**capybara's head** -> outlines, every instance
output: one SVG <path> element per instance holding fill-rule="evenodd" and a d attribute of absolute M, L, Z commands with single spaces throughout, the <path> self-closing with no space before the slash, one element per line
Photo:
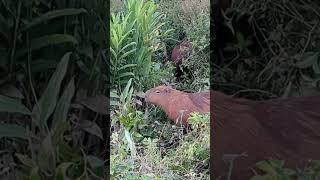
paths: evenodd
<path fill-rule="evenodd" d="M 170 98 L 175 91 L 178 91 L 169 86 L 162 85 L 158 86 L 149 90 L 145 93 L 145 101 L 152 104 L 160 106 L 164 106 Z"/>
<path fill-rule="evenodd" d="M 182 60 L 188 58 L 189 55 L 191 51 L 192 45 L 190 41 L 184 40 L 186 41 L 184 41 L 178 45 L 172 50 L 171 59 L 176 65 L 180 65 L 182 62 Z"/>

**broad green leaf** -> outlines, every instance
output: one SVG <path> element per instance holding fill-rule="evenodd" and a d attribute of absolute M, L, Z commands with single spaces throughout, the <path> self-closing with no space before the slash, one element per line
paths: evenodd
<path fill-rule="evenodd" d="M 77 15 L 81 13 L 87 13 L 87 11 L 86 10 L 82 8 L 78 9 L 70 8 L 65 8 L 67 9 L 62 9 L 50 11 L 40 16 L 33 19 L 32 20 L 32 21 L 26 24 L 26 26 L 21 28 L 21 32 L 29 29 L 32 27 L 37 25 L 41 23 L 47 22 L 52 19 L 64 16 Z"/>
<path fill-rule="evenodd" d="M 68 67 L 68 63 L 70 58 L 71 52 L 68 52 L 63 56 L 56 69 L 56 70 L 52 76 L 47 87 L 43 93 L 39 101 L 39 105 L 40 111 L 38 108 L 36 103 L 33 109 L 33 113 L 35 113 L 36 121 L 40 126 L 41 127 L 45 126 L 48 119 L 53 112 L 55 108 L 58 96 L 60 89 L 61 83 L 66 73 Z"/>
<path fill-rule="evenodd" d="M 70 43 L 77 44 L 78 42 L 73 36 L 65 34 L 52 34 L 50 35 L 45 35 L 41 37 L 34 39 L 31 42 L 31 50 L 37 50 L 47 46 L 60 44 L 65 43 Z M 27 53 L 28 49 L 29 48 L 25 48 L 17 52 L 17 58 L 18 58 L 25 55 Z"/>
<path fill-rule="evenodd" d="M 25 128 L 21 126 L 14 124 L 0 124 L 0 138 L 5 137 L 22 138 L 26 139 L 28 138 L 27 136 L 27 132 Z"/>
<path fill-rule="evenodd" d="M 60 121 L 65 121 L 67 120 L 67 116 L 70 105 L 70 103 L 75 91 L 74 80 L 74 78 L 72 78 L 67 86 L 64 91 L 61 97 L 58 102 L 57 106 L 54 113 L 53 120 L 53 125 L 54 127 L 56 123 Z"/>
<path fill-rule="evenodd" d="M 30 110 L 26 107 L 19 101 L 15 99 L 0 95 L 0 112 L 18 113 L 20 113 L 24 114 L 29 115 L 31 114 Z"/>

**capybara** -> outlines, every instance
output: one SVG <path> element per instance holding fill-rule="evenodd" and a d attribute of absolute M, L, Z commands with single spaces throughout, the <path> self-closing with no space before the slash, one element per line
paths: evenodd
<path fill-rule="evenodd" d="M 185 39 L 172 50 L 171 56 L 171 60 L 174 64 L 176 68 L 176 72 L 175 75 L 178 80 L 180 79 L 183 74 L 187 73 L 190 79 L 191 77 L 189 69 L 185 68 L 182 69 L 180 66 L 182 63 L 182 61 L 186 60 L 190 55 L 190 54 L 192 51 L 192 43 L 189 41 Z"/>
<path fill-rule="evenodd" d="M 286 166 L 292 168 L 303 167 L 307 164 L 309 159 L 320 160 L 320 96 L 310 97 L 300 97 L 281 99 L 274 99 L 262 101 L 256 101 L 234 98 L 218 92 L 212 92 L 211 97 L 211 144 L 212 165 L 210 171 L 215 179 L 220 176 L 223 176 L 222 180 L 226 179 L 230 164 L 223 161 L 223 156 L 229 154 L 246 154 L 246 156 L 241 156 L 234 160 L 233 168 L 231 180 L 247 180 L 254 175 L 253 171 L 249 169 L 254 167 L 257 162 L 263 160 L 272 159 L 285 160 Z"/>
<path fill-rule="evenodd" d="M 214 91 L 199 93 L 187 93 L 179 91 L 167 86 L 159 86 L 147 91 L 145 97 L 147 102 L 160 106 L 165 111 L 169 118 L 177 124 L 188 125 L 187 119 L 190 113 L 195 111 L 202 113 L 211 112 L 211 162 L 210 167 L 211 179 L 216 179 L 221 176 L 221 180 L 226 180 L 230 165 L 224 158 L 229 159 L 233 156 L 244 154 L 234 159 L 231 180 L 247 180 L 254 176 L 253 169 L 258 161 L 270 159 L 274 159 L 285 160 L 287 167 L 294 168 L 298 167 L 302 168 L 308 163 L 310 159 L 316 160 L 320 160 L 320 96 L 306 97 L 297 97 L 259 101 L 250 100 L 228 96 L 220 92 Z M 186 113 L 181 114 L 182 110 Z M 211 111 L 209 107 L 211 104 Z"/>
<path fill-rule="evenodd" d="M 198 112 L 201 114 L 209 113 L 210 109 L 210 96 L 209 92 L 197 93 L 188 93 L 173 89 L 172 87 L 162 85 L 148 90 L 145 94 L 145 100 L 150 103 L 161 107 L 165 112 L 170 119 L 175 122 L 175 124 L 179 126 L 184 125 L 182 126 L 188 127 L 187 119 L 190 117 L 190 113 L 194 112 Z"/>

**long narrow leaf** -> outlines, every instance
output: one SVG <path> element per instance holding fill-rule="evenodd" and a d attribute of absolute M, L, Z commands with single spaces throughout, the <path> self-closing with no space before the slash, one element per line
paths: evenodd
<path fill-rule="evenodd" d="M 124 69 L 137 66 L 136 64 L 127 64 L 123 66 L 118 69 L 118 71 L 124 70 Z"/>
<path fill-rule="evenodd" d="M 50 45 L 53 45 L 65 43 L 72 43 L 77 44 L 78 42 L 73 36 L 65 34 L 54 34 L 50 35 L 46 35 L 32 40 L 31 43 L 31 50 L 37 50 Z M 28 48 L 25 48 L 19 51 L 18 51 L 16 56 L 19 57 L 20 57 L 26 54 L 28 50 Z"/>
<path fill-rule="evenodd" d="M 128 147 L 130 148 L 131 154 L 131 155 L 133 158 L 136 157 L 136 153 L 137 153 L 135 144 L 133 139 L 131 135 L 128 130 L 125 129 L 125 137 L 128 143 Z"/>
<path fill-rule="evenodd" d="M 32 19 L 32 21 L 24 26 L 26 27 L 21 28 L 21 32 L 29 29 L 30 28 L 35 26 L 41 23 L 46 22 L 52 19 L 64 16 L 75 15 L 77 15 L 83 13 L 87 13 L 87 11 L 86 10 L 82 8 L 78 9 L 70 8 L 66 8 L 68 9 L 63 9 L 55 10 L 48 12 L 36 18 Z"/>
<path fill-rule="evenodd" d="M 130 72 L 124 72 L 126 73 L 121 73 L 119 76 L 119 78 L 127 77 L 132 76 L 134 76 L 134 73 Z"/>
<path fill-rule="evenodd" d="M 129 88 L 131 87 L 132 78 L 131 77 L 127 83 L 127 84 L 125 88 L 121 94 L 120 96 L 120 100 L 121 102 L 125 102 L 125 100 L 127 97 L 129 92 Z"/>
<path fill-rule="evenodd" d="M 47 87 L 42 95 L 41 99 L 39 101 L 39 106 L 40 110 L 39 111 L 36 104 L 33 109 L 33 113 L 36 113 L 36 123 L 37 121 L 42 128 L 46 123 L 48 119 L 53 112 L 55 108 L 58 96 L 60 89 L 61 83 L 65 75 L 67 70 L 68 64 L 70 58 L 71 52 L 67 52 L 62 58 L 59 64 L 58 65 L 56 70 L 52 76 Z"/>
<path fill-rule="evenodd" d="M 128 44 L 123 47 L 120 51 L 121 52 L 122 52 L 126 49 L 131 46 L 135 46 L 136 44 L 136 42 L 132 42 Z"/>
<path fill-rule="evenodd" d="M 119 60 L 121 60 L 128 56 L 132 54 L 137 50 L 135 49 L 137 48 L 133 49 L 125 53 L 120 56 Z"/>
<path fill-rule="evenodd" d="M 27 132 L 25 128 L 21 126 L 14 124 L 0 124 L 0 138 L 5 137 L 22 138 L 26 139 L 28 138 L 27 136 Z"/>
<path fill-rule="evenodd" d="M 15 99 L 0 95 L 0 112 L 20 113 L 24 114 L 29 115 L 31 114 L 30 110 L 26 107 L 19 101 Z"/>
<path fill-rule="evenodd" d="M 63 94 L 59 100 L 59 101 L 55 110 L 53 118 L 53 126 L 60 121 L 66 121 L 67 119 L 67 115 L 70 105 L 71 100 L 74 94 L 75 88 L 74 82 L 74 78 L 72 78 L 66 88 Z"/>

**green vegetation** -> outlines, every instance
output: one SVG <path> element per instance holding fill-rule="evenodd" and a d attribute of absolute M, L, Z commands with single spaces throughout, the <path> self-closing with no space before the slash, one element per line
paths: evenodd
<path fill-rule="evenodd" d="M 111 47 L 112 79 L 111 102 L 112 106 L 111 117 L 111 175 L 112 179 L 209 179 L 209 115 L 194 114 L 191 119 L 194 130 L 183 136 L 183 129 L 177 127 L 169 120 L 161 109 L 142 103 L 139 97 L 140 91 L 145 91 L 157 85 L 168 83 L 178 88 L 195 92 L 209 90 L 209 1 L 201 1 L 201 8 L 192 1 L 175 0 L 171 1 L 166 0 L 157 2 L 138 0 L 128 0 L 127 2 L 113 1 L 111 6 L 118 7 L 112 10 L 111 29 Z M 192 75 L 190 79 L 186 76 L 182 81 L 177 81 L 174 75 L 175 69 L 170 58 L 172 49 L 182 40 L 180 36 L 189 39 L 193 46 L 191 56 L 184 60 L 182 66 L 188 67 L 191 71 Z M 190 5 L 195 8 L 190 10 Z"/>
<path fill-rule="evenodd" d="M 264 174 L 262 175 L 257 175 L 251 178 L 251 180 L 300 180 L 304 180 L 319 179 L 320 175 L 320 166 L 319 161 L 314 161 L 310 162 L 308 166 L 307 166 L 303 169 L 298 169 L 294 170 L 294 169 L 285 168 L 285 163 L 284 161 L 274 160 L 271 160 L 267 161 L 262 161 L 257 163 L 257 169 L 261 170 Z"/>
<path fill-rule="evenodd" d="M 319 18 L 320 2 L 314 1 L 257 0 L 250 0 L 246 1 L 234 1 L 233 5 L 225 13 L 225 31 L 224 38 L 228 41 L 223 53 L 224 57 L 224 62 L 219 62 L 213 59 L 214 69 L 212 72 L 213 78 L 213 83 L 216 89 L 225 93 L 257 100 L 274 98 L 275 97 L 285 97 L 319 95 L 319 45 L 320 29 Z M 258 175 L 252 178 L 254 180 L 262 179 L 260 180 L 311 179 L 319 179 L 319 161 L 314 161 L 308 166 L 302 169 L 290 169 L 286 168 L 285 162 L 277 160 L 257 162 Z"/>
<path fill-rule="evenodd" d="M 225 16 L 225 27 L 230 30 L 227 38 L 231 39 L 225 48 L 224 52 L 225 62 L 220 64 L 216 63 L 213 73 L 215 87 L 220 90 L 228 93 L 243 96 L 254 99 L 267 99 L 271 97 L 292 96 L 308 95 L 317 94 L 319 76 L 319 35 L 320 25 L 318 21 L 320 5 L 318 1 L 290 1 L 282 0 L 278 1 L 274 0 L 269 1 L 259 0 L 258 1 L 251 0 L 247 1 L 236 1 L 231 8 L 226 11 Z"/>
<path fill-rule="evenodd" d="M 103 77 L 107 73 L 105 66 L 107 66 L 106 49 L 107 43 L 105 37 L 107 24 L 106 19 L 107 6 L 104 0 L 81 1 L 56 1 L 44 0 L 22 1 L 2 0 L 0 4 L 0 104 L 0 179 L 15 179 L 105 179 L 107 175 L 104 168 L 104 150 L 103 131 L 106 131 L 105 125 L 107 109 L 102 111 L 97 102 L 90 99 L 97 97 L 104 97 L 104 84 L 109 81 Z"/>

